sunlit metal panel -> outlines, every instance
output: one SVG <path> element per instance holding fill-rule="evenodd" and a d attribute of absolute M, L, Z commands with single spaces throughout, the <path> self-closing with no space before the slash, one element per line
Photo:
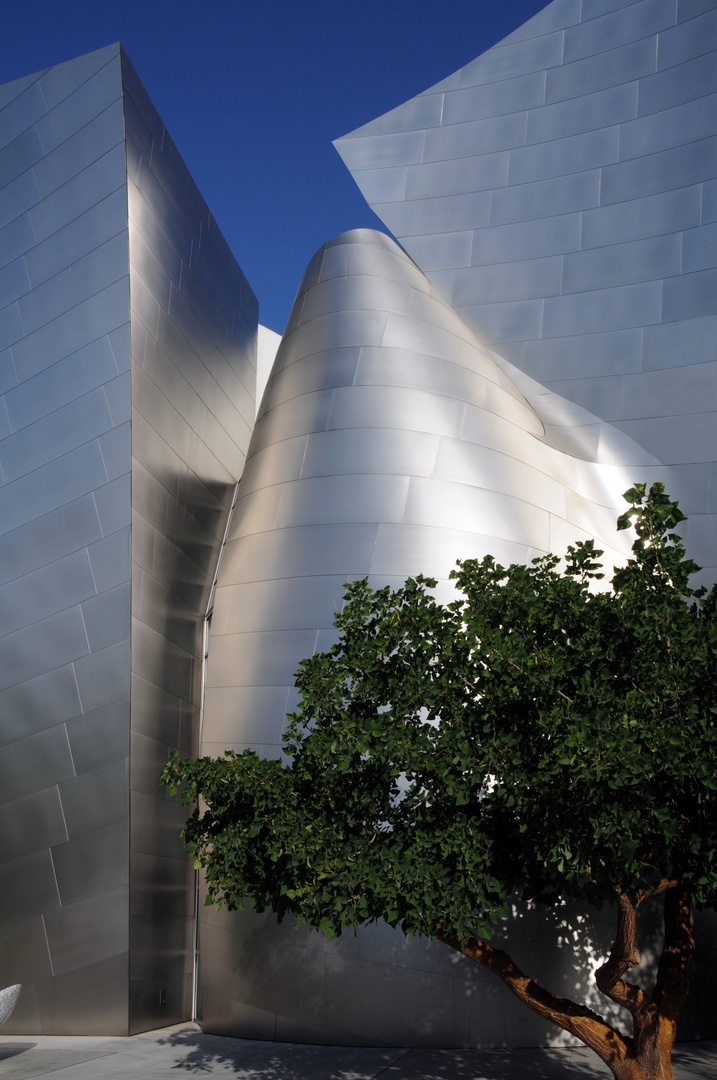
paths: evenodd
<path fill-rule="evenodd" d="M 703 498 L 714 459 L 715 397 L 708 392 L 689 409 L 666 388 L 656 397 L 654 383 L 641 375 L 657 367 L 699 371 L 706 359 L 714 360 L 705 339 L 717 332 L 716 270 L 711 201 L 717 186 L 717 131 L 715 119 L 717 9 L 713 0 L 694 5 L 662 0 L 618 0 L 608 6 L 555 0 L 515 33 L 436 86 L 337 141 L 336 146 L 370 204 L 446 299 L 503 358 L 631 436 L 669 471 L 670 489 L 691 517 L 690 530 L 715 534 L 715 505 Z M 701 551 L 712 580 L 717 572 L 717 543 Z M 597 379 L 608 374 L 615 380 L 608 394 Z M 506 172 L 498 167 L 507 154 Z M 704 461 L 702 473 L 691 467 Z"/>

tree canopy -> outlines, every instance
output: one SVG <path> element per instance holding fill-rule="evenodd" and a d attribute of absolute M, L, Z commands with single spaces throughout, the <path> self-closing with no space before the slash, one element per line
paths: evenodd
<path fill-rule="evenodd" d="M 492 557 L 461 562 L 452 574 L 457 588 L 455 602 L 441 606 L 430 593 L 436 581 L 418 576 L 396 590 L 370 588 L 366 580 L 348 585 L 336 645 L 303 661 L 296 677 L 302 700 L 284 736 L 287 762 L 228 752 L 222 759 L 171 760 L 162 780 L 182 789 L 185 803 L 202 800 L 185 826 L 184 838 L 205 871 L 210 901 L 272 911 L 332 934 L 381 918 L 405 933 L 439 939 L 492 970 L 529 1006 L 589 1044 L 622 1080 L 670 1077 L 670 1050 L 687 988 L 687 967 L 692 951 L 690 905 L 715 906 L 717 896 L 717 591 L 693 590 L 689 582 L 696 569 L 674 529 L 685 517 L 660 485 L 637 485 L 625 494 L 631 508 L 618 519 L 618 530 L 635 526 L 633 555 L 604 588 L 598 551 L 591 540 L 571 547 L 563 561 L 551 554 L 524 565 L 500 566 Z M 617 904 L 617 930 L 612 953 L 597 973 L 598 989 L 628 1011 L 634 1033 L 623 1035 L 586 1007 L 549 993 L 527 979 L 506 954 L 490 945 L 490 931 L 515 896 L 550 905 L 573 899 L 590 905 Z M 635 945 L 635 911 L 647 896 L 665 896 L 665 942 L 654 988 L 649 994 L 623 977 L 640 961 Z"/>

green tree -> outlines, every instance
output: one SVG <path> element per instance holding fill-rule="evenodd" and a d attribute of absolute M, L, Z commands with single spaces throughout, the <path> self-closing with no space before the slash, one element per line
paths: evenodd
<path fill-rule="evenodd" d="M 490 557 L 458 563 L 456 601 L 443 607 L 430 594 L 434 581 L 417 577 L 397 590 L 372 590 L 364 580 L 348 586 L 335 646 L 302 662 L 296 679 L 302 702 L 286 733 L 288 763 L 258 758 L 253 752 L 169 763 L 162 780 L 175 788 L 181 783 L 185 802 L 203 800 L 186 825 L 184 838 L 206 873 L 210 902 L 272 910 L 330 934 L 382 919 L 406 933 L 439 940 L 497 974 L 522 1002 L 589 1045 L 621 1080 L 664 1080 L 672 1076 L 670 1057 L 676 1025 L 688 988 L 687 968 L 694 948 L 690 906 L 714 906 L 717 899 L 717 593 L 689 588 L 695 570 L 673 528 L 685 517 L 660 485 L 637 485 L 625 494 L 632 508 L 618 519 L 618 529 L 636 526 L 632 559 L 614 574 L 610 590 L 595 585 L 601 553 L 590 540 L 570 548 L 564 562 L 551 555 L 505 569 Z M 508 954 L 490 944 L 490 930 L 514 897 L 549 905 L 572 901 L 616 905 L 616 931 L 611 953 L 594 976 L 600 992 L 626 1010 L 627 1035 L 585 1006 L 544 990 L 520 971 Z M 652 990 L 641 989 L 628 975 L 641 961 L 636 948 L 636 910 L 650 896 L 664 903 L 664 943 Z"/>

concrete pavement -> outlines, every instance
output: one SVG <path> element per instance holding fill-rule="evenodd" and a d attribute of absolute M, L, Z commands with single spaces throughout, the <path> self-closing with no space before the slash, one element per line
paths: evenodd
<path fill-rule="evenodd" d="M 185 1024 L 127 1038 L 107 1037 L 5 1036 L 0 1032 L 0 1077 L 5 1080 L 178 1080 L 181 1076 L 221 1077 L 225 1080 L 427 1080 L 600 1080 L 611 1075 L 589 1051 L 583 1049 L 449 1050 L 333 1047 L 252 1041 L 204 1034 L 196 1024 Z M 675 1080 L 717 1080 L 717 1041 L 681 1044 L 674 1052 Z"/>

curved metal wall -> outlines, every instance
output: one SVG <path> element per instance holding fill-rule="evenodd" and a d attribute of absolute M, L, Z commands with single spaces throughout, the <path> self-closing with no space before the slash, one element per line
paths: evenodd
<path fill-rule="evenodd" d="M 556 0 L 512 35 L 439 84 L 335 143 L 371 206 L 447 300 L 500 354 L 558 393 L 582 405 L 631 436 L 672 471 L 670 484 L 689 515 L 689 544 L 696 560 L 716 574 L 717 363 L 713 346 L 717 329 L 717 126 L 717 7 L 713 0 L 602 0 L 598 3 Z"/>
<path fill-rule="evenodd" d="M 453 590 L 446 578 L 457 558 L 491 553 L 503 561 L 524 561 L 549 550 L 561 551 L 577 536 L 595 536 L 616 560 L 628 549 L 616 550 L 615 515 L 634 470 L 649 472 L 654 462 L 644 450 L 584 411 L 520 377 L 532 404 L 413 263 L 387 235 L 366 230 L 340 235 L 316 254 L 301 284 L 257 418 L 216 592 L 209 653 L 202 753 L 251 746 L 277 756 L 286 713 L 294 707 L 293 675 L 300 660 L 332 640 L 332 623 L 348 579 L 369 575 L 374 585 L 396 585 L 419 570 L 438 577 L 443 598 Z M 319 935 L 277 928 L 270 917 L 205 910 L 201 933 L 203 1023 L 211 1031 L 263 1038 L 435 1045 L 501 1044 L 534 1045 L 551 1037 L 550 1028 L 511 1002 L 509 993 L 469 962 L 456 964 L 441 945 L 407 944 L 385 926 L 329 943 Z M 546 959 L 545 943 L 561 931 L 537 914 L 513 925 L 511 941 L 540 952 L 545 978 L 568 991 L 574 976 L 566 959 Z M 609 938 L 598 922 L 594 934 Z"/>

